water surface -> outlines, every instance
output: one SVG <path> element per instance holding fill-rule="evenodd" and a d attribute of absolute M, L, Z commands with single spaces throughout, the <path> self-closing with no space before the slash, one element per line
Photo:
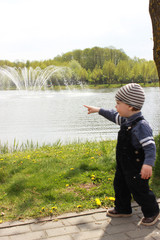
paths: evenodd
<path fill-rule="evenodd" d="M 67 90 L 58 92 L 54 91 L 26 92 L 27 91 L 0 91 L 0 139 L 1 143 L 7 143 L 12 144 L 15 139 L 20 142 L 25 142 L 28 140 L 33 140 L 33 142 L 39 142 L 39 144 L 46 143 L 56 143 L 59 139 L 63 143 L 78 141 L 110 139 L 116 139 L 119 128 L 120 127 L 110 122 L 98 114 L 87 114 L 87 109 L 83 107 L 83 104 L 101 107 L 108 109 L 115 108 L 115 102 L 114 97 L 117 89 L 103 89 L 99 90 L 87 90 L 71 91 Z M 146 101 L 142 110 L 144 116 L 153 129 L 154 136 L 160 132 L 160 88 L 145 88 L 146 97 Z"/>

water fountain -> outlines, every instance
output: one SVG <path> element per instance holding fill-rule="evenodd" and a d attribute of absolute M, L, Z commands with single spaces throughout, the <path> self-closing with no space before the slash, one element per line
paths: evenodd
<path fill-rule="evenodd" d="M 67 68 L 65 67 L 59 67 L 51 65 L 42 70 L 40 67 L 38 67 L 34 69 L 32 67 L 26 68 L 27 67 L 22 68 L 18 67 L 20 68 L 6 66 L 4 67 L 0 67 L 0 73 L 2 78 L 6 78 L 6 81 L 12 81 L 18 90 L 40 90 L 48 84 L 48 80 L 58 72 L 60 72 L 62 78 L 64 78 L 65 72 Z"/>
<path fill-rule="evenodd" d="M 70 84 L 81 84 L 73 77 L 71 68 L 50 66 L 42 70 L 39 66 L 35 69 L 31 68 L 24 68 L 0 67 L 0 111 L 1 115 L 0 120 L 0 145 L 3 144 L 14 145 L 14 139 L 20 143 L 25 143 L 29 140 L 39 144 L 48 143 L 53 143 L 60 140 L 63 142 L 71 141 L 112 139 L 116 139 L 117 133 L 119 127 L 101 118 L 97 115 L 92 116 L 88 116 L 83 106 L 84 104 L 96 106 L 103 106 L 108 109 L 114 108 L 115 104 L 114 100 L 117 89 L 96 89 L 98 90 L 87 89 L 83 86 L 77 89 L 71 90 Z M 146 103 L 143 109 L 144 115 L 153 128 L 154 135 L 158 133 L 160 129 L 159 123 L 160 121 L 159 107 L 156 103 L 160 101 L 159 89 L 155 88 L 145 88 L 146 96 Z M 54 91 L 56 85 L 66 85 L 66 91 Z M 15 90 L 11 90 L 9 87 L 3 88 L 3 82 L 9 81 Z M 49 88 L 49 84 L 54 86 Z M 39 91 L 44 89 L 47 91 Z"/>

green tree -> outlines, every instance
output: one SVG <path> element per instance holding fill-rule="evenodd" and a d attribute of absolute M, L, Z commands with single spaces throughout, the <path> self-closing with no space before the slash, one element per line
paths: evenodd
<path fill-rule="evenodd" d="M 62 61 L 64 62 L 68 62 L 72 60 L 73 60 L 73 53 L 72 52 L 68 52 L 62 55 Z"/>
<path fill-rule="evenodd" d="M 150 71 L 148 62 L 146 61 L 144 61 L 140 63 L 140 73 L 143 79 L 143 83 L 145 84 L 148 80 L 149 82 L 149 71 Z"/>
<path fill-rule="evenodd" d="M 98 84 L 102 83 L 102 79 L 103 73 L 102 69 L 97 65 L 96 66 L 92 72 L 91 74 L 91 78 L 95 85 Z"/>
<path fill-rule="evenodd" d="M 27 60 L 26 65 L 27 69 L 28 68 L 30 67 L 30 62 L 31 61 Z"/>
<path fill-rule="evenodd" d="M 131 70 L 131 78 L 133 82 L 141 82 L 142 78 L 142 76 L 140 70 L 140 65 L 138 61 L 136 61 L 136 63 L 135 61 Z"/>
<path fill-rule="evenodd" d="M 76 60 L 74 60 L 74 59 L 69 62 L 69 67 L 76 72 L 78 72 L 81 68 L 81 67 L 80 63 Z"/>
<path fill-rule="evenodd" d="M 82 68 L 79 62 L 73 59 L 73 60 L 70 61 L 68 65 L 69 67 L 72 71 L 72 78 L 74 81 L 79 80 L 80 80 L 80 73 Z"/>
<path fill-rule="evenodd" d="M 130 78 L 130 66 L 129 62 L 125 60 L 121 60 L 117 65 L 116 67 L 115 74 L 117 78 L 118 82 L 122 83 L 120 84 L 128 82 Z"/>
<path fill-rule="evenodd" d="M 83 84 L 88 81 L 88 73 L 86 69 L 82 68 L 81 68 L 79 72 L 80 80 Z"/>
<path fill-rule="evenodd" d="M 114 80 L 115 74 L 115 68 L 116 68 L 114 63 L 110 61 L 105 61 L 103 67 L 103 75 L 106 80 L 106 83 L 110 83 L 109 84 Z"/>
<path fill-rule="evenodd" d="M 129 58 L 125 53 L 123 50 L 124 49 L 116 49 L 113 47 L 108 47 L 110 48 L 105 48 L 104 50 L 105 60 L 109 61 L 110 60 L 116 65 L 122 60 L 128 60 Z"/>
<path fill-rule="evenodd" d="M 82 58 L 82 50 L 77 49 L 79 50 L 74 50 L 73 53 L 73 59 L 77 60 L 81 65 L 82 63 L 81 64 Z"/>
<path fill-rule="evenodd" d="M 87 69 L 86 70 L 90 69 L 92 71 L 94 69 L 94 65 L 93 58 L 91 56 L 91 52 L 90 54 L 91 50 L 88 48 L 87 48 L 83 50 L 82 55 L 82 62 L 81 63 L 83 68 Z"/>
<path fill-rule="evenodd" d="M 148 78 L 149 76 L 149 81 L 156 82 L 158 79 L 158 74 L 156 66 L 154 61 L 150 61 L 148 62 L 149 68 L 149 74 Z"/>

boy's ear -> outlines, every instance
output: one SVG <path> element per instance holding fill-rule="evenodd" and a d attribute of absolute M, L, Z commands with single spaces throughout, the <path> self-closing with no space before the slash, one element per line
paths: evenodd
<path fill-rule="evenodd" d="M 129 106 L 129 110 L 133 111 L 133 107 L 131 106 Z"/>
<path fill-rule="evenodd" d="M 130 106 L 129 105 L 129 110 L 133 111 L 137 111 L 135 112 L 139 111 L 140 111 L 140 110 L 134 107 Z"/>

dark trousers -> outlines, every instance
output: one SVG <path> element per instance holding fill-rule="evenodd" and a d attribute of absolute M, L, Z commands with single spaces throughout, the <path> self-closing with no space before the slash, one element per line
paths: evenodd
<path fill-rule="evenodd" d="M 144 153 L 143 149 L 134 149 L 132 142 L 132 128 L 136 125 L 138 121 L 142 120 L 142 116 L 136 120 L 128 127 L 122 126 L 118 134 L 118 139 L 116 153 L 116 158 L 117 164 L 114 182 L 115 198 L 115 209 L 120 213 L 124 213 L 128 214 L 132 212 L 131 203 L 132 196 L 136 202 L 141 206 L 141 209 L 145 217 L 151 217 L 159 213 L 159 207 L 154 194 L 149 188 L 149 179 L 142 179 L 140 174 L 144 161 Z"/>
<path fill-rule="evenodd" d="M 159 212 L 159 209 L 158 204 L 154 195 L 152 191 L 149 189 L 148 180 L 141 179 L 141 177 L 139 174 L 135 176 L 124 175 L 118 168 L 115 175 L 114 183 L 115 195 L 115 209 L 120 213 L 124 213 L 129 214 L 132 212 L 131 203 L 132 196 L 136 202 L 140 205 L 144 216 L 147 217 L 151 217 L 155 215 Z"/>

